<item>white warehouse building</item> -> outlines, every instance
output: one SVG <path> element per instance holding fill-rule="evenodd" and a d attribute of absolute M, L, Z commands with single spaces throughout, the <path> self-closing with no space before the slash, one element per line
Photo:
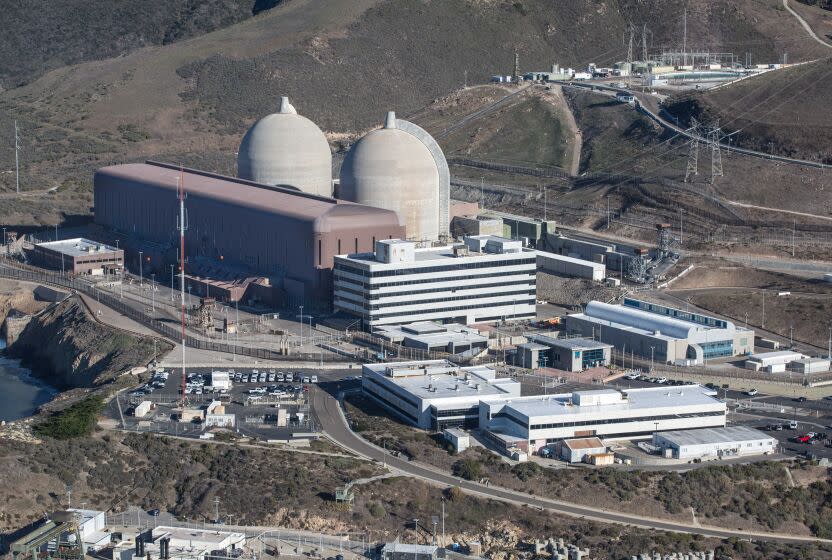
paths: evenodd
<path fill-rule="evenodd" d="M 547 445 L 564 439 L 594 437 L 606 440 L 648 438 L 657 432 L 698 428 L 725 426 L 727 409 L 725 403 L 707 394 L 707 390 L 697 385 L 623 390 L 609 389 L 583 391 L 545 396 L 532 396 L 481 403 L 479 427 L 487 430 L 496 445 L 521 448 L 531 453 Z"/>
<path fill-rule="evenodd" d="M 420 321 L 453 322 L 465 324 L 534 318 L 536 313 L 536 256 L 534 251 L 523 248 L 521 241 L 486 235 L 465 237 L 464 243 L 441 247 L 417 248 L 414 242 L 395 239 L 376 241 L 376 252 L 335 256 L 334 269 L 334 308 L 361 317 L 364 328 L 412 323 Z"/>
<path fill-rule="evenodd" d="M 705 360 L 749 354 L 753 351 L 754 331 L 736 326 L 732 321 L 625 297 L 623 305 L 613 305 L 597 301 L 588 303 L 584 312 L 565 316 L 562 321 L 569 332 L 610 344 L 619 352 L 626 354 L 631 352 L 646 358 L 653 358 L 657 362 L 669 362 L 701 363 Z"/>
<path fill-rule="evenodd" d="M 728 426 L 720 428 L 708 428 L 658 433 L 653 436 L 653 445 L 657 447 L 665 454 L 677 459 L 684 460 L 739 457 L 751 455 L 767 455 L 775 452 L 778 445 L 778 440 L 758 430 L 745 426 Z"/>
<path fill-rule="evenodd" d="M 480 403 L 520 396 L 520 383 L 510 378 L 497 378 L 495 370 L 487 366 L 460 367 L 445 360 L 430 360 L 425 361 L 367 364 L 363 366 L 362 386 L 364 394 L 405 421 L 418 427 L 437 431 L 460 426 L 474 428 L 478 425 Z"/>

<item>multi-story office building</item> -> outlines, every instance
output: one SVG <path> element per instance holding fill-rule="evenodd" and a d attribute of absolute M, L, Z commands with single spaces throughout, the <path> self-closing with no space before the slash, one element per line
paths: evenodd
<path fill-rule="evenodd" d="M 657 432 L 698 428 L 725 426 L 727 409 L 725 403 L 710 395 L 709 391 L 697 385 L 621 390 L 609 389 L 585 391 L 545 396 L 531 396 L 480 403 L 480 429 L 486 429 L 495 443 L 532 452 L 557 441 L 578 437 L 599 437 L 605 440 L 646 438 Z"/>
<path fill-rule="evenodd" d="M 334 308 L 361 317 L 365 328 L 423 321 L 454 322 L 466 324 L 533 318 L 536 310 L 536 254 L 522 247 L 523 242 L 488 235 L 466 237 L 463 243 L 441 247 L 417 248 L 414 242 L 395 239 L 376 241 L 376 252 L 335 256 L 334 276 Z"/>
<path fill-rule="evenodd" d="M 363 365 L 362 387 L 365 394 L 403 420 L 424 429 L 441 430 L 451 427 L 465 427 L 476 428 L 479 423 L 479 403 L 520 396 L 520 383 L 510 378 L 497 378 L 495 370 L 487 366 L 459 367 L 445 360 L 369 364 Z"/>

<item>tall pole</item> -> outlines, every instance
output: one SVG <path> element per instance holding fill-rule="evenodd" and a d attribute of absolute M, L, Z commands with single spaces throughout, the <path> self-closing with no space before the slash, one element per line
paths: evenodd
<path fill-rule="evenodd" d="M 15 146 L 15 159 L 16 181 L 16 192 L 19 193 L 20 192 L 19 171 L 19 152 L 20 148 L 19 131 L 17 120 L 14 120 L 14 130 L 15 138 L 14 136 Z"/>
<path fill-rule="evenodd" d="M 484 178 L 485 177 L 481 176 L 481 180 L 480 207 L 481 210 L 484 210 Z"/>
<path fill-rule="evenodd" d="M 442 512 L 442 542 L 441 544 L 443 548 L 445 545 L 445 501 L 444 496 L 441 500 Z M 832 328 L 830 328 L 830 333 L 832 333 Z M 829 336 L 832 337 L 832 334 Z"/>
<path fill-rule="evenodd" d="M 181 321 L 181 343 L 182 347 L 181 364 L 181 374 L 182 408 L 184 414 L 186 389 L 186 357 L 185 304 L 185 231 L 187 227 L 186 223 L 184 202 L 185 200 L 184 171 L 180 168 L 180 176 L 177 180 L 179 204 L 179 222 L 180 244 L 179 251 L 180 263 Z"/>
<path fill-rule="evenodd" d="M 170 294 L 171 301 L 174 301 L 174 280 L 175 276 L 174 269 L 174 264 L 170 264 L 171 270 L 171 296 Z"/>
<path fill-rule="evenodd" d="M 686 47 L 687 37 L 687 11 L 685 7 L 683 18 L 683 65 L 686 66 L 687 64 L 687 51 Z"/>
<path fill-rule="evenodd" d="M 683 244 L 683 211 L 684 211 L 681 207 L 679 211 L 680 215 L 680 248 Z"/>
<path fill-rule="evenodd" d="M 302 306 L 299 306 L 300 312 L 300 345 L 303 346 L 303 317 L 304 319 L 303 310 L 304 305 L 300 305 Z"/>
<path fill-rule="evenodd" d="M 139 251 L 139 255 L 140 273 L 140 287 L 143 287 L 143 251 Z"/>
<path fill-rule="evenodd" d="M 155 273 L 151 275 L 152 277 L 151 289 L 152 303 L 152 310 L 155 314 Z"/>

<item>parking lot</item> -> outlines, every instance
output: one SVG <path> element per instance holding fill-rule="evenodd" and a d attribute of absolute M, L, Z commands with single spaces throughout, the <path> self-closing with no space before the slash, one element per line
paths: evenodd
<path fill-rule="evenodd" d="M 182 393 L 182 377 L 179 369 L 158 368 L 142 386 L 118 397 L 108 410 L 111 417 L 124 422 L 125 428 L 140 431 L 149 431 L 179 436 L 209 438 L 209 432 L 226 432 L 263 440 L 276 440 L 307 439 L 315 437 L 318 428 L 311 412 L 308 397 L 309 386 L 316 383 L 337 382 L 346 386 L 359 373 L 354 370 L 289 370 L 267 367 L 253 368 L 188 368 L 185 385 L 185 410 L 195 411 L 218 405 L 222 414 L 234 416 L 234 426 L 218 426 L 226 430 L 216 430 L 205 425 L 207 414 L 189 421 L 180 421 Z M 133 415 L 135 409 L 144 400 L 154 404 L 151 411 L 138 417 Z"/>

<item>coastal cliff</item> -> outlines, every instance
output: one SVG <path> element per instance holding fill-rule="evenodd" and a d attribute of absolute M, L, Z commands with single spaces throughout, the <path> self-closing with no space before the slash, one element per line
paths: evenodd
<path fill-rule="evenodd" d="M 7 348 L 6 354 L 11 357 L 18 358 L 37 375 L 52 386 L 63 389 L 100 386 L 113 380 L 120 374 L 133 367 L 146 364 L 154 358 L 154 347 L 153 338 L 125 332 L 100 323 L 92 317 L 77 296 L 73 296 L 45 311 L 30 321 L 14 343 Z M 156 351 L 162 355 L 173 347 L 168 343 L 157 340 Z"/>

